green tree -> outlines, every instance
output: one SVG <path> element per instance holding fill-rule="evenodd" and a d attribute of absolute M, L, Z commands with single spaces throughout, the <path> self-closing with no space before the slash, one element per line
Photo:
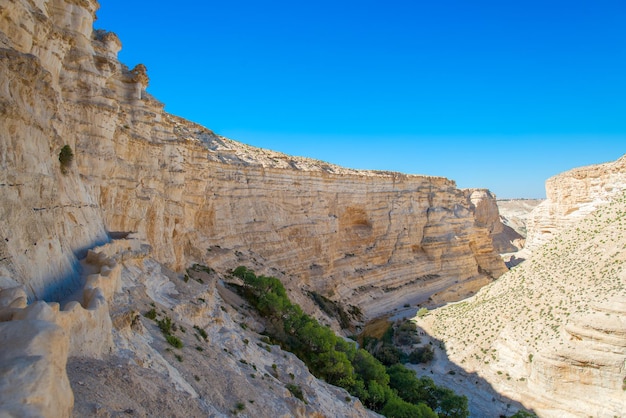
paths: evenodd
<path fill-rule="evenodd" d="M 437 400 L 435 394 L 436 386 L 432 380 L 426 377 L 422 378 L 417 378 L 414 372 L 399 364 L 389 367 L 387 370 L 390 377 L 390 387 L 396 390 L 399 396 L 406 401 L 415 404 L 422 402 L 427 404 L 433 409 L 437 407 Z"/>
<path fill-rule="evenodd" d="M 469 416 L 467 397 L 457 395 L 455 392 L 448 388 L 438 386 L 435 393 L 436 393 L 435 397 L 437 398 L 438 404 L 436 408 L 433 408 L 441 418 L 465 418 Z"/>
<path fill-rule="evenodd" d="M 426 405 L 422 404 L 412 404 L 403 400 L 396 396 L 395 396 L 390 399 L 380 411 L 381 414 L 389 418 L 437 418 L 437 414 L 430 408 Z"/>
<path fill-rule="evenodd" d="M 321 377 L 329 383 L 334 385 L 346 388 L 354 386 L 355 380 L 354 369 L 344 353 L 333 350 L 324 352 L 314 357 L 312 363 L 314 367 L 318 372 Z"/>
<path fill-rule="evenodd" d="M 244 279 L 245 276 L 248 271 L 248 269 L 244 266 L 238 266 L 237 268 L 233 270 L 233 275 L 242 279 Z"/>
<path fill-rule="evenodd" d="M 450 418 L 465 418 L 469 416 L 468 401 L 466 397 L 458 395 L 450 389 L 438 386 L 430 378 L 426 377 L 417 378 L 414 372 L 400 365 L 395 365 L 387 369 L 390 379 L 390 387 L 396 390 L 399 396 L 403 399 L 414 404 L 424 402 L 441 417 Z"/>
<path fill-rule="evenodd" d="M 408 357 L 408 361 L 414 364 L 427 363 L 431 361 L 434 357 L 434 352 L 432 348 L 428 345 L 420 347 L 411 352 Z"/>
<path fill-rule="evenodd" d="M 366 400 L 365 398 L 364 401 L 367 407 L 373 410 L 381 410 L 386 403 L 387 403 L 388 399 L 392 397 L 393 393 L 390 388 L 386 385 L 382 385 L 375 380 L 371 380 L 368 384 Z"/>
<path fill-rule="evenodd" d="M 384 366 L 378 361 L 368 352 L 360 348 L 356 353 L 353 363 L 354 365 L 355 371 L 368 386 L 373 380 L 382 386 L 388 386 L 389 384 L 390 378 Z"/>

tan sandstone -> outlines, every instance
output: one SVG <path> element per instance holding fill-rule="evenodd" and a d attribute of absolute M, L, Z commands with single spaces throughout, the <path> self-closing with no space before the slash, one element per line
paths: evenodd
<path fill-rule="evenodd" d="M 114 34 L 92 30 L 96 1 L 71 2 L 54 0 L 35 2 L 18 1 L 2 8 L 1 34 L 0 118 L 2 167 L 0 189 L 2 194 L 0 231 L 6 239 L 0 240 L 0 276 L 26 286 L 30 298 L 57 300 L 77 286 L 77 254 L 107 240 L 109 231 L 134 232 L 152 246 L 154 257 L 178 272 L 193 262 L 213 263 L 208 248 L 219 247 L 249 251 L 295 279 L 291 286 L 308 288 L 361 307 L 367 316 L 375 316 L 399 304 L 417 302 L 455 285 L 454 299 L 475 290 L 474 282 L 488 282 L 507 270 L 492 246 L 490 227 L 476 218 L 477 203 L 495 200 L 490 193 L 458 190 L 454 182 L 443 178 L 351 170 L 319 162 L 254 148 L 217 136 L 205 128 L 165 113 L 162 105 L 144 91 L 149 79 L 143 66 L 129 70 L 116 60 L 121 44 Z M 75 162 L 63 176 L 57 156 L 66 143 L 75 151 Z"/>
<path fill-rule="evenodd" d="M 553 222 L 560 227 L 549 232 L 553 239 L 533 249 L 532 257 L 478 292 L 476 296 L 437 310 L 418 322 L 437 338 L 444 341 L 448 358 L 468 373 L 476 373 L 488 381 L 497 392 L 521 403 L 542 417 L 606 417 L 623 416 L 626 400 L 626 196 L 622 193 L 603 197 L 609 202 L 600 204 L 594 188 L 590 188 L 591 196 L 584 197 L 580 189 L 573 202 L 592 202 L 596 209 L 585 217 L 573 222 L 566 210 L 565 220 Z M 557 176 L 575 182 L 583 178 L 595 184 L 616 184 L 624 172 L 624 156 L 605 171 L 596 166 Z M 568 191 L 557 192 L 554 178 L 550 197 L 568 195 Z M 564 179 L 561 184 L 572 186 Z"/>
<path fill-rule="evenodd" d="M 560 230 L 575 224 L 579 222 L 596 209 L 622 193 L 626 188 L 626 154 L 617 161 L 577 168 L 552 177 L 546 181 L 546 193 L 547 199 L 534 209 L 530 214 L 527 220 L 528 237 L 527 238 L 526 249 L 530 252 L 547 242 Z"/>
<path fill-rule="evenodd" d="M 507 271 L 493 247 L 492 234 L 498 228 L 493 195 L 483 190 L 458 190 L 454 182 L 445 178 L 352 170 L 244 145 L 219 136 L 202 127 L 164 112 L 163 106 L 145 91 L 149 81 L 145 65 L 129 69 L 116 59 L 122 43 L 113 33 L 93 30 L 97 0 L 19 0 L 0 4 L 0 282 L 3 389 L 0 414 L 27 416 L 69 416 L 73 400 L 64 364 L 81 365 L 79 357 L 99 365 L 120 362 L 139 380 L 159 375 L 164 383 L 140 385 L 147 400 L 151 386 L 195 405 L 180 413 L 228 415 L 236 399 L 250 393 L 257 405 L 270 416 L 371 416 L 358 401 L 312 377 L 302 362 L 275 347 L 272 352 L 244 341 L 258 336 L 242 332 L 239 323 L 248 320 L 217 291 L 221 277 L 212 277 L 212 287 L 194 288 L 179 283 L 185 267 L 197 262 L 217 267 L 222 274 L 240 263 L 262 267 L 283 279 L 294 300 L 312 308 L 305 291 L 319 291 L 345 304 L 359 306 L 367 319 L 406 303 L 415 303 L 433 297 L 443 301 L 460 299 Z M 183 327 L 204 326 L 214 343 L 207 346 L 212 358 L 193 348 L 193 334 L 184 335 L 186 365 L 175 364 L 156 326 L 128 307 L 133 303 L 146 310 L 152 304 L 170 312 Z M 117 398 L 103 408 L 79 401 L 81 414 L 117 413 Z M 197 370 L 220 371 L 221 392 L 195 374 Z M 295 399 L 285 387 L 291 379 L 306 387 L 307 404 Z M 66 144 L 75 154 L 73 163 L 61 168 L 59 153 Z M 122 388 L 131 377 L 120 373 L 111 373 Z M 240 360 L 257 363 L 262 385 L 252 375 L 255 369 Z M 282 365 L 284 372 L 272 377 L 272 363 Z M 91 400 L 98 390 L 92 385 L 83 395 Z M 131 233 L 135 240 L 111 240 Z M 145 414 L 160 414 L 158 407 Z"/>

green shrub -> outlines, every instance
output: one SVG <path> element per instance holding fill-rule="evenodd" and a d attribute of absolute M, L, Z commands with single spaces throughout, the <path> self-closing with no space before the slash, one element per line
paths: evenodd
<path fill-rule="evenodd" d="M 171 333 L 172 327 L 172 322 L 170 318 L 166 317 L 162 319 L 157 321 L 157 324 L 160 329 L 164 335 L 168 335 Z"/>
<path fill-rule="evenodd" d="M 416 344 L 420 342 L 420 338 L 417 334 L 417 329 L 416 324 L 412 321 L 405 321 L 397 327 L 395 332 L 396 338 L 399 344 L 404 345 L 409 345 Z"/>
<path fill-rule="evenodd" d="M 145 313 L 144 312 L 144 317 L 149 318 L 147 319 L 155 320 L 157 315 L 156 311 L 153 307 L 151 310 Z"/>
<path fill-rule="evenodd" d="M 423 347 L 420 347 L 410 353 L 408 359 L 409 362 L 414 364 L 427 363 L 431 361 L 434 357 L 434 352 L 432 348 L 428 345 Z"/>
<path fill-rule="evenodd" d="M 306 402 L 301 388 L 300 386 L 293 384 L 287 384 L 286 387 L 294 396 L 304 402 Z"/>
<path fill-rule="evenodd" d="M 71 166 L 74 157 L 74 153 L 69 145 L 64 145 L 61 149 L 59 156 L 59 160 L 62 174 L 66 174 Z"/>
<path fill-rule="evenodd" d="M 177 337 L 172 335 L 166 335 L 165 337 L 167 342 L 174 347 L 179 349 L 183 347 L 183 344 L 181 340 Z"/>
<path fill-rule="evenodd" d="M 207 340 L 208 336 L 208 335 L 205 330 L 196 325 L 193 326 L 195 327 L 193 327 L 205 341 Z"/>
<path fill-rule="evenodd" d="M 383 365 L 390 366 L 402 362 L 402 352 L 396 347 L 391 344 L 384 343 L 378 350 L 374 351 L 374 355 Z"/>

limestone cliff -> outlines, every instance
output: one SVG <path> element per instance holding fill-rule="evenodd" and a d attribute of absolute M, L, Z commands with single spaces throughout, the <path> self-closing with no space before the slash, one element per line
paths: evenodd
<path fill-rule="evenodd" d="M 507 270 L 493 249 L 489 228 L 476 215 L 479 202 L 494 200 L 490 194 L 456 189 L 454 182 L 443 178 L 350 170 L 319 162 L 250 147 L 218 136 L 204 128 L 164 112 L 162 105 L 145 92 L 149 77 L 141 64 L 130 71 L 116 59 L 122 44 L 114 34 L 92 29 L 97 4 L 96 0 L 22 0 L 0 6 L 0 130 L 1 140 L 0 207 L 0 275 L 4 284 L 25 284 L 30 298 L 57 299 L 78 283 L 77 253 L 109 239 L 111 232 L 133 232 L 152 245 L 154 257 L 178 272 L 195 260 L 209 265 L 222 262 L 211 249 L 222 248 L 246 251 L 295 278 L 291 288 L 305 287 L 360 306 L 367 316 L 376 315 L 402 303 L 420 301 L 439 291 L 442 300 L 461 297 Z M 58 157 L 64 144 L 74 149 L 75 159 L 63 175 Z"/>
<path fill-rule="evenodd" d="M 474 372 L 485 378 L 499 393 L 518 401 L 542 417 L 605 417 L 622 416 L 626 402 L 626 249 L 626 194 L 616 192 L 625 173 L 623 157 L 615 163 L 578 169 L 549 180 L 549 203 L 545 206 L 566 215 L 569 208 L 577 207 L 588 211 L 592 204 L 596 210 L 566 227 L 573 217 L 554 223 L 550 241 L 533 249 L 532 257 L 483 289 L 473 298 L 437 310 L 419 323 L 436 337 L 444 341 L 448 358 L 467 372 Z M 600 197 L 610 201 L 599 205 Z M 614 197 L 607 197 L 609 187 Z M 592 194 L 590 190 L 606 193 Z"/>
<path fill-rule="evenodd" d="M 499 199 L 497 202 L 500 217 L 503 224 L 513 229 L 521 238 L 525 240 L 527 233 L 527 219 L 529 215 L 538 205 L 542 203 L 545 199 Z M 521 244 L 520 248 L 524 246 Z"/>
<path fill-rule="evenodd" d="M 616 161 L 607 163 L 578 168 L 556 175 L 546 181 L 546 193 L 547 199 L 532 211 L 527 220 L 528 234 L 526 244 L 526 249 L 531 252 L 550 240 L 561 230 L 579 222 L 598 207 L 608 202 L 612 197 L 620 195 L 626 188 L 626 154 Z"/>

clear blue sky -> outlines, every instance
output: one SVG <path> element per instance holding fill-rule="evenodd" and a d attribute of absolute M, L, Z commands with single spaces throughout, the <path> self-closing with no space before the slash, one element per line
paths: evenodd
<path fill-rule="evenodd" d="M 154 1 L 102 0 L 95 27 L 116 32 L 124 45 L 119 57 L 128 66 L 145 63 L 151 80 L 147 90 L 167 105 L 165 110 L 201 124 L 229 138 L 268 149 L 320 159 L 348 167 L 444 176 L 456 180 L 459 187 L 486 187 L 502 198 L 544 196 L 544 181 L 550 176 L 574 167 L 614 160 L 626 153 L 626 0 L 589 0 L 423 1 L 419 0 L 213 1 Z"/>

